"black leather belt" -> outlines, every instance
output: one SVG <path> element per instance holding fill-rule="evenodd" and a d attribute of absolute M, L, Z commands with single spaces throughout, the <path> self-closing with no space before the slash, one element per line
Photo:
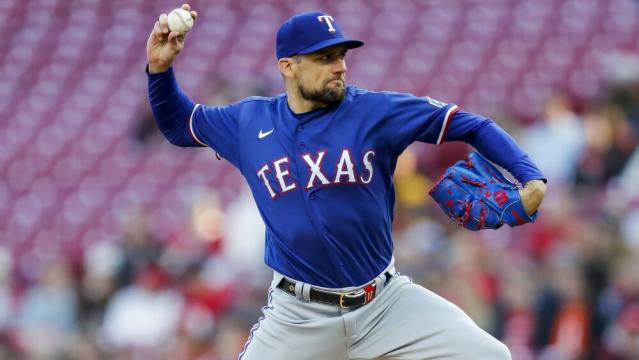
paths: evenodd
<path fill-rule="evenodd" d="M 341 308 L 354 308 L 362 306 L 370 302 L 374 299 L 376 291 L 376 283 L 373 281 L 356 290 L 349 292 L 333 292 L 311 287 L 309 296 L 311 301 L 338 306 Z M 284 278 L 276 287 L 291 295 L 295 296 L 295 289 L 296 283 L 297 282 Z M 385 272 L 385 283 L 392 278 L 392 274 Z"/>

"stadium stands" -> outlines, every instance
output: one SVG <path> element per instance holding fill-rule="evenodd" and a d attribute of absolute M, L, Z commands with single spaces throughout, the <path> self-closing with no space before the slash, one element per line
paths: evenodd
<path fill-rule="evenodd" d="M 204 158 L 213 154 L 197 151 L 184 156 L 163 143 L 142 147 L 131 136 L 132 130 L 145 115 L 144 41 L 156 15 L 172 6 L 168 1 L 78 2 L 34 0 L 2 4 L 3 30 L 9 37 L 3 43 L 0 91 L 1 134 L 2 204 L 0 210 L 0 240 L 26 250 L 45 232 L 65 234 L 65 243 L 72 244 L 90 234 L 90 238 L 117 237 L 121 226 L 101 219 L 117 216 L 122 207 L 139 206 L 176 208 L 181 204 L 163 199 L 176 198 L 178 174 L 206 163 L 205 186 L 217 183 L 229 166 L 211 166 Z M 327 8 L 339 18 L 348 34 L 366 40 L 367 47 L 348 56 L 351 82 L 376 89 L 391 89 L 429 95 L 486 115 L 502 109 L 527 121 L 536 119 L 548 94 L 558 87 L 584 99 L 598 94 L 606 54 L 616 49 L 637 50 L 639 23 L 631 1 L 563 0 L 521 1 L 492 0 L 488 1 L 405 1 L 399 6 L 381 1 L 346 2 L 338 4 L 317 2 L 243 1 L 193 2 L 201 17 L 177 66 L 180 83 L 194 98 L 203 101 L 211 86 L 210 77 L 219 77 L 240 88 L 236 93 L 250 95 L 247 85 L 253 78 L 268 76 L 274 85 L 278 80 L 274 64 L 273 35 L 280 22 L 293 11 L 313 7 Z M 157 223 L 184 221 L 167 217 L 173 211 L 159 211 Z"/>
<path fill-rule="evenodd" d="M 242 180 L 226 161 L 217 161 L 210 150 L 181 150 L 160 139 L 156 130 L 148 142 L 136 137 L 136 130 L 151 119 L 146 97 L 145 42 L 157 15 L 179 5 L 167 0 L 106 1 L 26 0 L 0 2 L 0 141 L 0 245 L 9 247 L 21 276 L 28 278 L 38 273 L 34 269 L 61 254 L 78 258 L 89 243 L 121 240 L 130 214 L 141 208 L 149 210 L 149 224 L 155 233 L 165 237 L 180 229 L 189 221 L 188 205 L 200 187 L 216 188 L 224 205 L 236 197 Z M 365 40 L 366 47 L 348 54 L 349 82 L 371 89 L 405 91 L 459 104 L 463 108 L 485 115 L 507 114 L 525 125 L 537 121 L 550 94 L 559 89 L 580 100 L 591 100 L 601 92 L 609 54 L 618 51 L 639 52 L 639 13 L 633 0 L 430 0 L 374 1 L 267 0 L 195 0 L 190 3 L 201 14 L 175 67 L 181 86 L 198 102 L 209 103 L 220 98 L 235 100 L 256 93 L 273 95 L 283 90 L 275 67 L 274 34 L 280 23 L 293 12 L 322 8 L 339 19 L 347 35 Z"/>

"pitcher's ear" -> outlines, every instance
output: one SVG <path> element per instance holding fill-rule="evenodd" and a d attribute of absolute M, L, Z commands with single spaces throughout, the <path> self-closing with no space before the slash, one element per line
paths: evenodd
<path fill-rule="evenodd" d="M 286 57 L 278 60 L 278 68 L 280 72 L 285 77 L 289 78 L 293 78 L 296 76 L 295 69 L 295 65 L 300 62 L 295 60 L 297 59 L 291 57 Z"/>

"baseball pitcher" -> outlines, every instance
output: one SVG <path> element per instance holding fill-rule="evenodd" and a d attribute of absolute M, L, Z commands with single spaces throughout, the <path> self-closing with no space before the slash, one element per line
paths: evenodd
<path fill-rule="evenodd" d="M 393 174 L 398 157 L 414 140 L 438 145 L 448 141 L 465 141 L 478 150 L 449 170 L 430 193 L 450 217 L 470 230 L 495 229 L 505 223 L 514 226 L 533 221 L 545 192 L 545 177 L 509 135 L 489 119 L 460 110 L 456 105 L 403 93 L 370 91 L 347 84 L 346 52 L 364 45 L 362 41 L 345 38 L 335 17 L 318 11 L 297 14 L 282 24 L 277 33 L 275 48 L 277 67 L 285 83 L 286 93 L 273 97 L 250 97 L 226 106 L 209 106 L 193 103 L 179 88 L 171 64 L 184 46 L 185 35 L 169 30 L 165 13 L 159 16 L 147 44 L 149 100 L 159 128 L 172 144 L 184 147 L 209 147 L 235 166 L 246 178 L 265 224 L 265 261 L 274 274 L 263 316 L 251 330 L 239 360 L 447 359 L 452 360 L 481 359 L 492 360 L 511 359 L 507 347 L 479 327 L 457 306 L 394 271 L 392 228 L 394 199 Z M 508 170 L 524 187 L 519 187 L 502 178 L 486 159 Z M 198 15 L 187 5 L 181 6 L 195 19 Z"/>

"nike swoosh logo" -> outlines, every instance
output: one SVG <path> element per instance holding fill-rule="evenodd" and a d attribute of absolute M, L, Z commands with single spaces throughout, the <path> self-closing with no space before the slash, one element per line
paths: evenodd
<path fill-rule="evenodd" d="M 271 134 L 274 130 L 274 129 L 269 130 L 271 131 L 263 132 L 261 129 L 258 135 L 258 138 L 261 139 Z"/>

